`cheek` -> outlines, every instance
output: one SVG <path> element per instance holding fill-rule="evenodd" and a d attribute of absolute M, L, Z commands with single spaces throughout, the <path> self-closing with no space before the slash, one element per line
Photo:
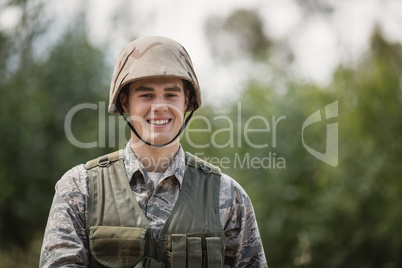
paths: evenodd
<path fill-rule="evenodd" d="M 185 98 L 183 97 L 184 98 L 180 99 L 177 105 L 178 109 L 182 112 L 180 113 L 184 113 L 186 111 L 187 107 L 187 103 Z"/>
<path fill-rule="evenodd" d="M 178 117 L 182 118 L 184 113 L 185 113 L 186 109 L 186 106 L 184 102 L 179 102 L 181 103 L 177 103 L 173 105 L 171 105 L 171 110 L 174 114 L 177 118 Z"/>
<path fill-rule="evenodd" d="M 140 115 L 145 113 L 146 111 L 146 105 L 140 102 L 132 100 L 130 103 L 129 108 L 131 116 L 132 115 Z"/>

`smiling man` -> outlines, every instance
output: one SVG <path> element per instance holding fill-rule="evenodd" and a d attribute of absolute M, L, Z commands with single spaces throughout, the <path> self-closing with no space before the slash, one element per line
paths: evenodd
<path fill-rule="evenodd" d="M 179 43 L 164 37 L 155 36 L 138 39 L 130 43 L 122 50 L 115 67 L 111 85 L 109 112 L 122 114 L 132 132 L 130 141 L 124 149 L 98 158 L 72 168 L 57 182 L 55 195 L 48 219 L 41 252 L 40 267 L 234 267 L 267 267 L 263 248 L 251 201 L 246 193 L 237 182 L 214 166 L 184 151 L 179 142 L 179 136 L 186 126 L 193 113 L 201 104 L 200 88 L 188 53 Z"/>
<path fill-rule="evenodd" d="M 184 115 L 189 105 L 189 89 L 184 88 L 184 83 L 181 78 L 173 77 L 156 77 L 154 78 L 146 78 L 137 80 L 127 85 L 119 96 L 120 105 L 118 109 L 123 109 L 124 113 L 129 114 L 130 124 L 134 131 L 132 133 L 131 146 L 142 163 L 149 172 L 155 171 L 162 172 L 167 168 L 164 166 L 155 166 L 155 163 L 164 164 L 170 162 L 180 147 L 177 135 L 181 132 Z"/>

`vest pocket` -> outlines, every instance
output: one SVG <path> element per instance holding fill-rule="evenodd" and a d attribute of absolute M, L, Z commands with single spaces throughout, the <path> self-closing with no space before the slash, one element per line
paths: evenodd
<path fill-rule="evenodd" d="M 222 245 L 220 237 L 213 236 L 213 237 L 186 236 L 186 234 L 171 234 L 170 239 L 171 244 L 170 247 L 171 251 L 166 252 L 168 268 L 203 268 L 201 267 L 210 268 L 221 268 L 227 266 L 223 266 Z M 214 235 L 213 233 L 208 235 Z"/>
<path fill-rule="evenodd" d="M 207 258 L 208 268 L 219 268 L 223 267 L 223 260 L 221 252 L 220 242 L 220 238 L 218 237 L 207 237 L 206 239 L 207 253 Z"/>
<path fill-rule="evenodd" d="M 202 266 L 202 250 L 201 237 L 188 237 L 187 240 L 188 261 L 188 267 L 195 268 L 201 268 Z"/>
<path fill-rule="evenodd" d="M 144 256 L 145 246 L 145 237 L 148 229 L 133 227 L 100 226 L 91 226 L 90 229 L 89 241 L 90 251 L 93 257 L 101 264 L 109 267 L 118 268 L 132 267 L 139 263 Z"/>

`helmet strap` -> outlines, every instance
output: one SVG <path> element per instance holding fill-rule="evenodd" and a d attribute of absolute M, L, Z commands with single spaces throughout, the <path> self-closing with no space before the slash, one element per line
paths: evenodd
<path fill-rule="evenodd" d="M 116 106 L 120 114 L 124 119 L 127 124 L 131 130 L 136 136 L 136 137 L 144 143 L 150 146 L 155 147 L 164 147 L 170 144 L 179 137 L 179 136 L 186 127 L 192 116 L 194 112 L 194 110 L 193 109 L 183 123 L 179 131 L 172 140 L 164 144 L 159 144 L 161 145 L 150 143 L 144 140 L 135 129 L 133 126 L 127 119 L 124 115 L 124 112 L 121 106 L 118 105 Z"/>

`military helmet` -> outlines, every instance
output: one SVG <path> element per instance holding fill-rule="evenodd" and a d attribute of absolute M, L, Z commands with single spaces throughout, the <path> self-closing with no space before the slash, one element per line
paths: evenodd
<path fill-rule="evenodd" d="M 175 77 L 183 79 L 190 82 L 190 95 L 188 111 L 193 111 L 201 106 L 201 101 L 200 90 L 197 78 L 190 57 L 184 47 L 174 40 L 160 36 L 151 36 L 138 39 L 126 45 L 121 52 L 116 63 L 113 74 L 110 90 L 110 98 L 108 111 L 111 113 L 119 113 L 116 105 L 120 105 L 118 99 L 120 93 L 123 87 L 139 79 L 155 77 Z"/>

